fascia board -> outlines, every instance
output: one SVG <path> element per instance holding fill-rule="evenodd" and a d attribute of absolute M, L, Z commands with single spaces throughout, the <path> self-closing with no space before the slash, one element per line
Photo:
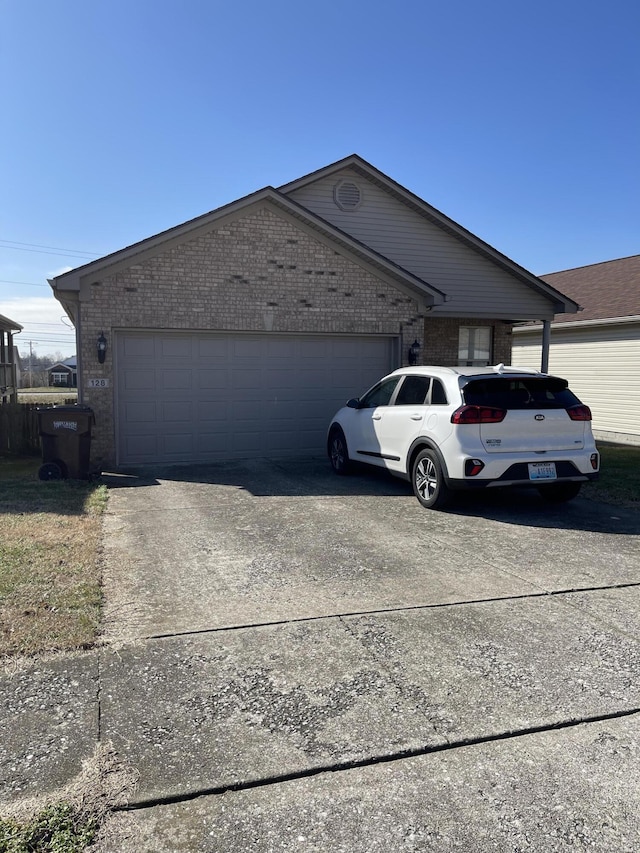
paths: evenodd
<path fill-rule="evenodd" d="M 551 323 L 551 330 L 574 329 L 601 326 L 613 326 L 637 324 L 640 323 L 640 315 L 633 315 L 624 317 L 582 320 Z M 538 325 L 533 326 L 513 327 L 513 333 L 519 335 L 539 333 L 543 328 Z"/>
<path fill-rule="evenodd" d="M 353 154 L 340 160 L 312 172 L 277 188 L 279 192 L 286 195 L 311 183 L 313 183 L 335 172 L 351 167 L 364 167 L 368 170 L 377 171 L 374 167 L 362 158 L 355 154 Z"/>
<path fill-rule="evenodd" d="M 271 187 L 267 187 L 248 196 L 100 259 L 87 264 L 49 280 L 50 285 L 57 294 L 74 292 L 81 293 L 82 285 L 104 274 L 112 274 L 154 256 L 160 250 L 164 250 L 208 231 L 213 227 L 221 227 L 265 204 L 272 204 L 295 220 L 295 224 L 335 247 L 336 243 L 358 263 L 365 263 L 374 268 L 377 275 L 381 275 L 426 307 L 444 303 L 447 295 L 430 285 L 340 230 Z"/>
<path fill-rule="evenodd" d="M 346 168 L 352 168 L 363 177 L 373 181 L 422 215 L 470 246 L 484 256 L 516 276 L 528 286 L 553 301 L 553 313 L 576 313 L 579 309 L 579 304 L 551 286 L 512 260 L 406 188 L 401 185 L 359 156 L 354 154 L 326 167 L 280 187 L 279 191 L 286 194 Z"/>
<path fill-rule="evenodd" d="M 520 280 L 531 288 L 552 300 L 553 304 L 553 313 L 577 313 L 580 304 L 570 299 L 475 235 L 443 213 L 385 175 L 378 173 L 377 180 L 385 188 L 393 193 L 407 204 L 462 241 L 470 245 L 473 249 L 516 276 Z M 365 176 L 370 176 L 367 169 Z"/>
<path fill-rule="evenodd" d="M 0 315 L 0 330 L 8 332 L 19 332 L 23 330 L 23 326 L 8 318 L 3 315 Z"/>
<path fill-rule="evenodd" d="M 381 271 L 393 285 L 401 289 L 413 298 L 417 297 L 428 307 L 445 303 L 448 299 L 446 294 L 374 250 L 289 198 L 278 193 L 275 200 L 276 205 L 293 216 L 298 227 L 301 227 L 317 239 L 319 235 L 324 236 L 326 243 L 335 248 L 336 243 L 344 248 L 355 262 L 362 264 L 363 260 L 379 276 Z"/>
<path fill-rule="evenodd" d="M 54 290 L 79 291 L 83 279 L 100 274 L 106 269 L 112 272 L 114 267 L 123 268 L 137 262 L 141 256 L 147 257 L 156 253 L 159 248 L 183 241 L 188 236 L 196 236 L 200 230 L 207 230 L 217 219 L 231 215 L 235 210 L 244 208 L 264 196 L 275 191 L 268 187 L 181 224 L 173 227 L 136 243 L 49 280 L 49 283 Z"/>

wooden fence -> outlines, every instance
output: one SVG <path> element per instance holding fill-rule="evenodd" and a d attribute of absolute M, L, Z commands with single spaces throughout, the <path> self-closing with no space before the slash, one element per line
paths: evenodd
<path fill-rule="evenodd" d="M 31 403 L 7 403 L 0 406 L 0 455 L 38 455 L 41 451 L 39 428 L 39 420 L 37 412 L 38 408 L 48 408 L 52 405 Z M 65 403 L 72 403 L 76 400 L 66 400 Z"/>

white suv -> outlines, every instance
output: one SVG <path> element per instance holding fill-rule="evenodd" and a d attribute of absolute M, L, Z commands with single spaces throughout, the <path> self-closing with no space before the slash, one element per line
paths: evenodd
<path fill-rule="evenodd" d="M 328 454 L 335 473 L 346 474 L 352 461 L 377 465 L 411 481 L 416 498 L 424 507 L 441 508 L 447 504 L 456 490 L 515 485 L 534 485 L 545 499 L 557 502 L 569 500 L 577 495 L 583 482 L 598 478 L 599 457 L 591 430 L 591 412 L 568 388 L 567 380 L 534 371 L 500 365 L 493 367 L 449 367 L 427 366 L 400 368 L 384 378 L 359 398 L 349 400 L 333 419 L 328 432 Z"/>

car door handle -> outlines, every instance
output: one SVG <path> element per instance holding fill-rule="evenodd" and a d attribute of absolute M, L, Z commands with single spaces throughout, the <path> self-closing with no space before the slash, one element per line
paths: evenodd
<path fill-rule="evenodd" d="M 376 420 L 380 420 L 382 416 L 380 415 L 382 414 L 373 414 L 372 417 L 372 419 Z"/>
<path fill-rule="evenodd" d="M 415 413 L 410 416 L 411 420 L 417 421 L 421 421 L 423 419 L 423 415 L 419 414 L 420 413 Z"/>

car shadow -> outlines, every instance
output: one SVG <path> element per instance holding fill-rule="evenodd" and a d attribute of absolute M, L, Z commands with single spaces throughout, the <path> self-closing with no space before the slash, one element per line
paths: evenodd
<path fill-rule="evenodd" d="M 241 489 L 256 497 L 355 497 L 392 498 L 408 500 L 417 517 L 427 522 L 434 510 L 422 509 L 414 497 L 409 483 L 381 469 L 355 465 L 349 476 L 336 476 L 325 456 L 312 457 L 307 456 L 298 458 L 267 459 L 261 458 L 197 465 L 156 466 L 147 468 L 129 468 L 102 474 L 101 481 L 111 489 L 158 486 L 167 481 L 217 485 Z M 437 514 L 472 517 L 529 527 L 590 531 L 621 535 L 640 535 L 640 513 L 636 510 L 611 505 L 580 497 L 566 503 L 556 504 L 545 502 L 534 488 L 519 487 L 456 493 L 452 504 Z"/>

